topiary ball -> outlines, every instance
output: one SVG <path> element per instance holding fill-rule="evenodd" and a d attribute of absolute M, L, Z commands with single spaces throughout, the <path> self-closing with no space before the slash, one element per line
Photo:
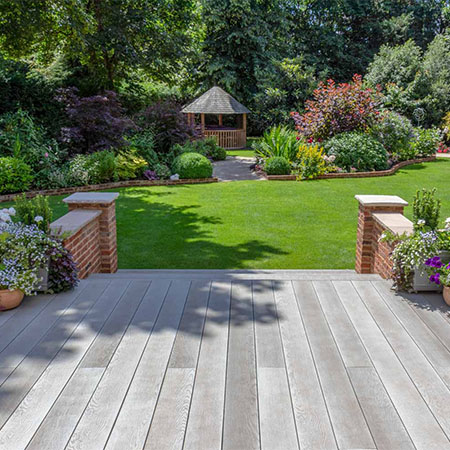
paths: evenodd
<path fill-rule="evenodd" d="M 174 161 L 172 168 L 172 172 L 179 175 L 180 179 L 187 179 L 208 178 L 212 176 L 213 168 L 211 163 L 206 157 L 201 155 L 197 153 L 185 153 L 178 156 Z"/>
<path fill-rule="evenodd" d="M 291 167 L 289 163 L 286 158 L 279 156 L 275 156 L 277 157 L 272 157 L 267 159 L 265 165 L 265 170 L 268 175 L 287 175 L 291 173 Z"/>

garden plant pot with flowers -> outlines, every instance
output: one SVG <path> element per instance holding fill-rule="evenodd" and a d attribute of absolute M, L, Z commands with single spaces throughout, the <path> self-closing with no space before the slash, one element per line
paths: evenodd
<path fill-rule="evenodd" d="M 430 258 L 425 261 L 429 275 L 430 282 L 434 283 L 439 286 L 443 286 L 443 298 L 446 304 L 450 306 L 450 261 L 443 261 L 440 256 L 435 256 Z"/>

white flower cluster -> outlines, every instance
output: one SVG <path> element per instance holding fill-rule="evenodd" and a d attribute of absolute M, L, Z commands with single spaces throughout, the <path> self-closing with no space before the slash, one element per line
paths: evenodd
<path fill-rule="evenodd" d="M 330 164 L 334 163 L 334 162 L 336 158 L 336 156 L 334 155 L 323 155 L 323 157 L 324 161 L 328 164 Z"/>
<path fill-rule="evenodd" d="M 14 208 L 10 207 L 12 208 L 5 208 L 1 210 L 0 211 L 0 222 L 7 222 L 11 221 L 11 217 L 14 216 L 15 216 L 16 212 Z"/>

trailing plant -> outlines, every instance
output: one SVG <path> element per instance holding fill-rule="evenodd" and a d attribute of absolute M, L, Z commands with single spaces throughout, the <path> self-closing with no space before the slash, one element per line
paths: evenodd
<path fill-rule="evenodd" d="M 387 169 L 388 165 L 388 154 L 382 144 L 368 134 L 357 132 L 351 132 L 347 133 L 343 133 L 332 138 L 324 144 L 325 153 L 329 156 L 335 156 L 334 164 L 339 168 L 341 168 L 348 172 L 353 171 L 355 172 L 381 170 Z"/>
<path fill-rule="evenodd" d="M 450 285 L 450 262 L 446 261 L 444 262 L 440 256 L 434 256 L 427 259 L 424 264 L 429 275 L 429 281 L 438 285 L 449 287 Z"/>
<path fill-rule="evenodd" d="M 299 148 L 297 156 L 297 161 L 294 166 L 299 179 L 303 180 L 316 178 L 326 172 L 326 161 L 323 154 L 324 150 L 317 144 L 302 144 Z M 333 157 L 332 156 L 334 162 L 334 155 Z"/>
<path fill-rule="evenodd" d="M 22 160 L 14 157 L 0 157 L 0 194 L 7 193 L 11 193 L 27 191 L 31 186 L 33 179 L 31 167 Z"/>
<path fill-rule="evenodd" d="M 299 142 L 296 132 L 290 129 L 286 126 L 282 126 L 278 125 L 271 128 L 265 132 L 261 140 L 257 141 L 252 144 L 252 147 L 255 151 L 256 155 L 264 159 L 275 157 L 282 157 L 291 162 L 295 160 L 297 154 Z"/>
<path fill-rule="evenodd" d="M 306 101 L 304 115 L 293 111 L 291 114 L 299 134 L 317 141 L 328 139 L 338 134 L 350 131 L 365 131 L 379 120 L 379 110 L 380 96 L 379 91 L 363 87 L 361 75 L 354 75 L 352 82 L 337 84 L 331 79 L 325 83 L 321 82 L 313 95 L 315 99 Z"/>
<path fill-rule="evenodd" d="M 291 173 L 291 166 L 289 162 L 285 157 L 281 156 L 276 156 L 268 158 L 265 162 L 265 167 L 264 165 L 265 172 L 269 175 L 287 175 Z"/>
<path fill-rule="evenodd" d="M 413 203 L 413 221 L 415 230 L 435 230 L 438 228 L 439 222 L 441 203 L 440 199 L 436 199 L 436 189 L 429 190 L 425 188 L 417 191 Z"/>
<path fill-rule="evenodd" d="M 72 289 L 72 288 L 76 287 L 79 281 L 78 276 L 78 269 L 69 251 L 63 247 L 61 241 L 56 238 L 52 238 L 53 245 L 50 245 L 46 253 L 50 259 L 48 283 L 49 283 L 49 293 L 56 293 Z"/>
<path fill-rule="evenodd" d="M 15 219 L 20 222 L 26 225 L 36 225 L 42 232 L 48 233 L 50 224 L 52 220 L 52 211 L 49 204 L 48 197 L 46 197 L 39 195 L 31 199 L 26 198 L 25 194 L 22 195 L 15 198 Z"/>

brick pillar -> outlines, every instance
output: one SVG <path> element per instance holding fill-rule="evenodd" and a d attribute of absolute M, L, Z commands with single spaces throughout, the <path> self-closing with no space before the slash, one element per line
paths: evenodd
<path fill-rule="evenodd" d="M 63 200 L 68 206 L 70 212 L 77 209 L 88 210 L 98 210 L 102 212 L 99 218 L 99 229 L 100 251 L 101 256 L 100 261 L 100 273 L 113 273 L 117 271 L 117 262 L 118 264 L 117 249 L 116 216 L 115 209 L 115 201 L 119 194 L 117 193 L 100 193 L 92 192 L 90 193 L 76 193 Z"/>
<path fill-rule="evenodd" d="M 374 265 L 375 261 L 374 254 L 374 229 L 375 223 L 372 214 L 382 212 L 398 213 L 403 214 L 404 207 L 408 205 L 406 201 L 397 196 L 371 195 L 356 195 L 355 197 L 359 203 L 359 210 L 357 236 L 356 251 L 356 258 L 355 269 L 357 273 L 374 273 Z"/>

